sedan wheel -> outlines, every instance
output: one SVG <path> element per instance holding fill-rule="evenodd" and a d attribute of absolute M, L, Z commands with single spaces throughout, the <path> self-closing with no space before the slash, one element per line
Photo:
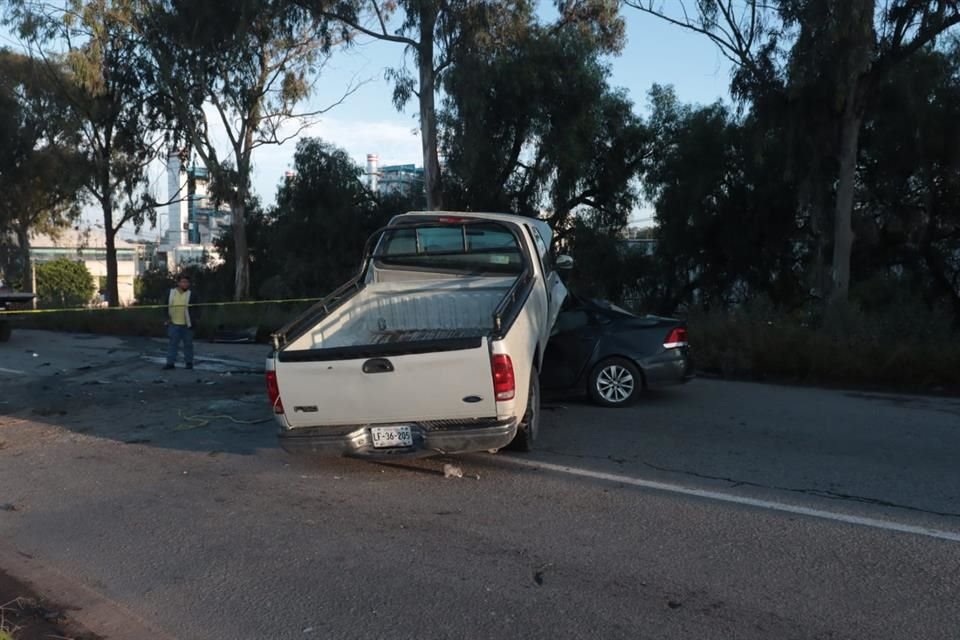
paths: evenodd
<path fill-rule="evenodd" d="M 630 361 L 620 358 L 612 358 L 599 363 L 591 375 L 589 392 L 594 401 L 602 405 L 610 407 L 620 407 L 627 406 L 636 400 L 642 387 L 642 375 L 636 366 Z"/>

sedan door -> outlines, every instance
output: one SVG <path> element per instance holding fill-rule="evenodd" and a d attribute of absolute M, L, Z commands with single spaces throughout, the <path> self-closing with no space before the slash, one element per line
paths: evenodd
<path fill-rule="evenodd" d="M 574 307 L 560 312 L 555 327 L 555 332 L 548 344 L 541 369 L 541 383 L 544 388 L 565 389 L 576 385 L 589 365 L 602 334 L 602 326 L 593 312 L 581 307 Z"/>

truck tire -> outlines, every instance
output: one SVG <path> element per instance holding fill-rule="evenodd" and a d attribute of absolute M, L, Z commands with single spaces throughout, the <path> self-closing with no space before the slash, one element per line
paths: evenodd
<path fill-rule="evenodd" d="M 12 331 L 12 326 L 9 321 L 4 320 L 0 320 L 0 342 L 6 342 L 10 339 Z"/>
<path fill-rule="evenodd" d="M 534 369 L 531 376 L 527 408 L 517 430 L 516 436 L 509 446 L 512 450 L 528 452 L 533 450 L 535 441 L 539 431 L 540 409 L 540 389 L 538 372 Z"/>

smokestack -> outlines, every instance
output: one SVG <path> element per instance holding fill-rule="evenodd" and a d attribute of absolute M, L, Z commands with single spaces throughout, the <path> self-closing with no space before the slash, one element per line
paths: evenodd
<path fill-rule="evenodd" d="M 378 156 L 375 154 L 367 154 L 366 174 L 368 179 L 368 187 L 375 192 L 378 190 Z"/>
<path fill-rule="evenodd" d="M 181 177 L 181 168 L 180 154 L 179 150 L 172 150 L 168 156 L 167 162 L 168 182 L 168 200 L 172 200 L 168 206 L 168 222 L 167 235 L 171 244 L 180 245 L 185 243 L 183 225 L 186 220 L 184 213 L 186 208 L 186 182 Z"/>

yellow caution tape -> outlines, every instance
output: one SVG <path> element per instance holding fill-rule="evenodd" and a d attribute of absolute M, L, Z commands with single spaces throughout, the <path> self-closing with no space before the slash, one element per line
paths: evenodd
<path fill-rule="evenodd" d="M 130 311 L 137 310 L 152 310 L 169 309 L 169 304 L 157 304 L 153 305 L 134 305 L 114 307 L 75 307 L 42 309 L 0 310 L 0 316 L 7 315 L 17 315 L 74 312 Z M 192 303 L 186 306 L 191 308 L 202 307 L 273 304 L 279 304 L 303 302 L 316 302 L 324 299 L 319 297 L 306 298 L 279 299 L 269 300 L 239 301 Z"/>

